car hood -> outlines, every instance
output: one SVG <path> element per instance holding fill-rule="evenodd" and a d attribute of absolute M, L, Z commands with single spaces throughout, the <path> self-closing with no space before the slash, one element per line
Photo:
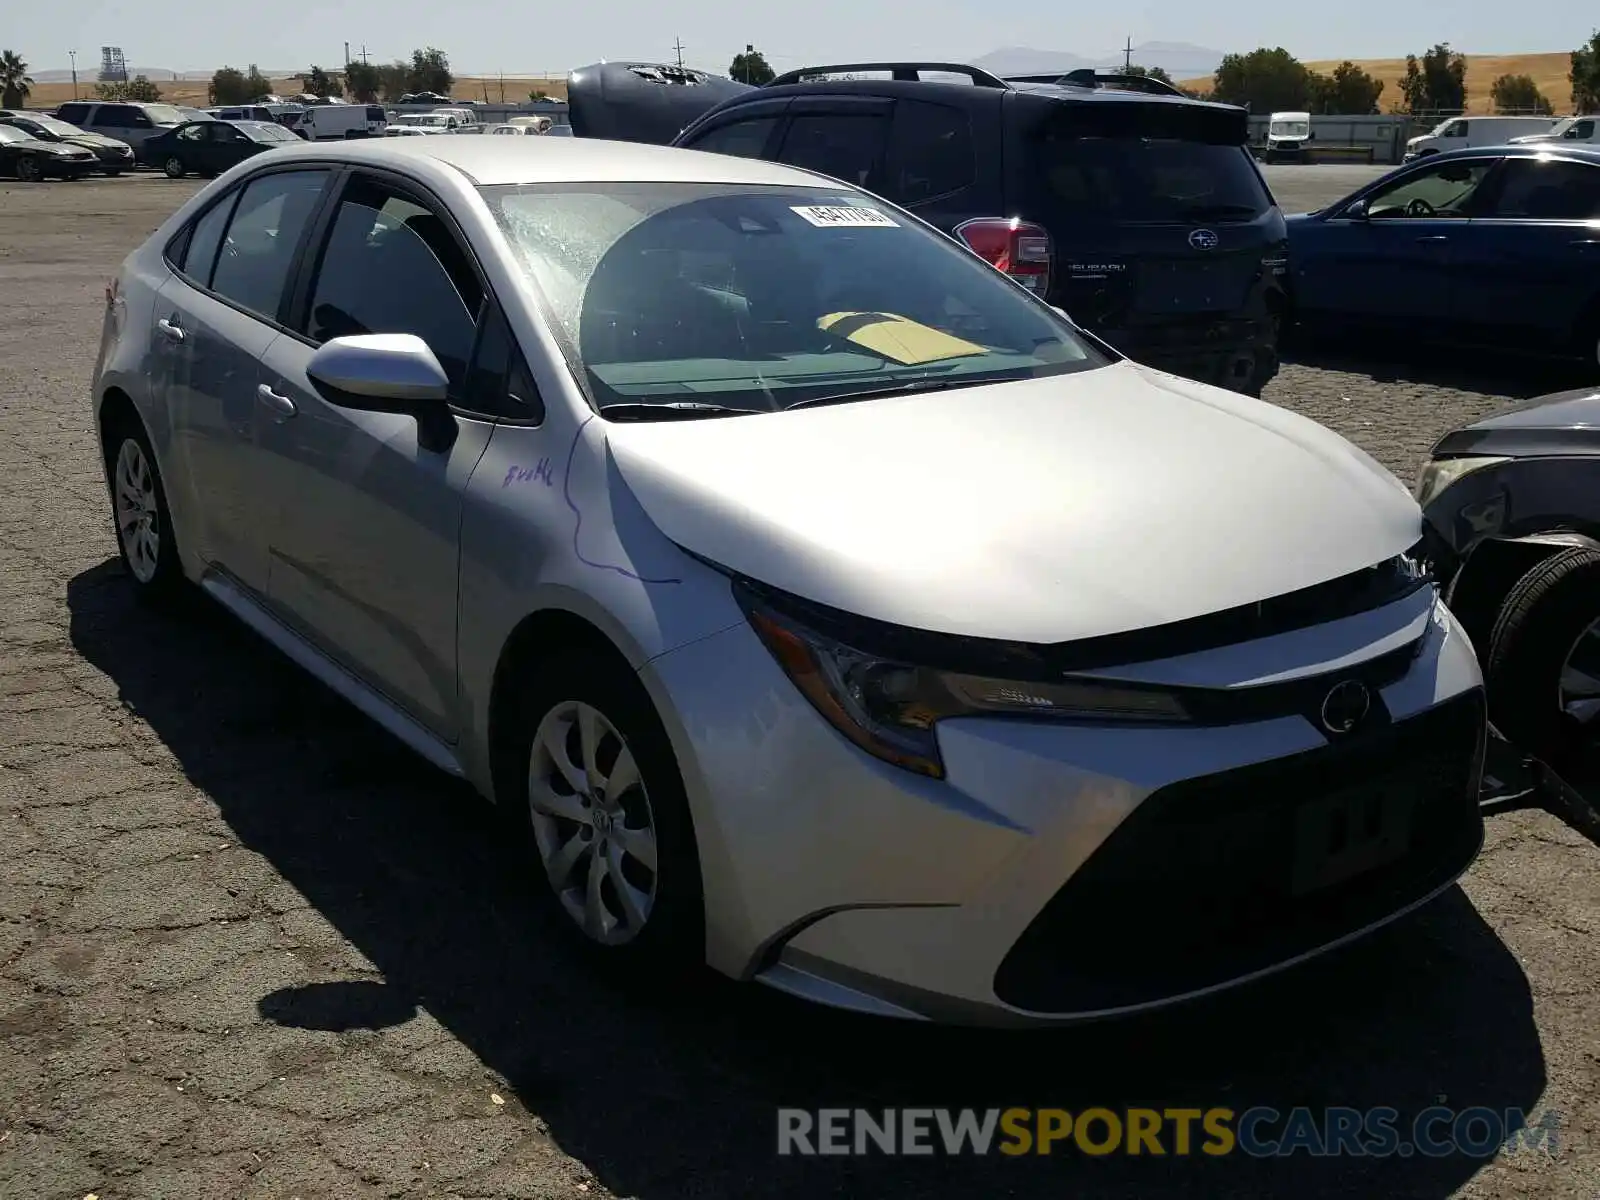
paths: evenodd
<path fill-rule="evenodd" d="M 609 450 L 623 479 L 663 533 L 683 548 L 747 577 L 856 615 L 931 631 L 1041 643 L 1070 641 L 1187 619 L 1291 592 L 1374 565 L 1411 547 L 1421 534 L 1421 515 L 1404 484 L 1363 452 L 1325 428 L 1286 410 L 1125 362 L 1080 374 L 756 416 L 606 426 Z"/>
<path fill-rule="evenodd" d="M 1592 453 L 1600 446 L 1600 386 L 1548 394 L 1504 407 L 1479 420 L 1446 434 L 1433 448 L 1435 458 L 1467 454 L 1481 455 L 1536 456 L 1581 452 Z"/>
<path fill-rule="evenodd" d="M 57 156 L 79 156 L 86 150 L 83 146 L 75 144 L 50 142 L 38 139 L 27 139 L 0 144 L 14 149 Z"/>
<path fill-rule="evenodd" d="M 126 146 L 125 142 L 106 136 L 93 133 L 86 132 L 62 137 L 63 142 L 91 149 L 116 148 Z"/>

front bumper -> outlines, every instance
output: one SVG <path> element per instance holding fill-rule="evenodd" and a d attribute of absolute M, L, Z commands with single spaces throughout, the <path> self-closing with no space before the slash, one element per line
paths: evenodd
<path fill-rule="evenodd" d="M 1480 680 L 1470 647 L 1449 614 L 1428 595 L 1422 607 L 1400 605 L 1257 643 L 1141 668 L 1141 673 L 1223 676 L 1310 662 L 1318 675 L 1411 644 L 1417 653 L 1379 694 L 1382 718 L 1374 729 L 1332 743 L 1300 714 L 1217 728 L 1096 727 L 984 718 L 946 721 L 940 737 L 948 778 L 924 779 L 882 764 L 846 742 L 805 702 L 743 625 L 656 659 L 643 671 L 677 748 L 693 811 L 705 885 L 709 961 L 720 970 L 842 1008 L 909 1018 L 994 1026 L 1063 1023 L 1158 1007 L 1279 970 L 1394 919 L 1446 889 L 1470 864 L 1483 837 L 1477 798 L 1485 736 Z M 1311 802 L 1378 778 L 1415 804 L 1409 842 L 1399 860 L 1313 892 L 1294 891 L 1295 815 Z"/>

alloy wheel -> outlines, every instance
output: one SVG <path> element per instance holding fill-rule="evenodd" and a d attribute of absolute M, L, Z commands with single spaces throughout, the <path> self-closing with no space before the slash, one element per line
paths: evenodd
<path fill-rule="evenodd" d="M 1600 619 L 1586 627 L 1576 640 L 1564 660 L 1559 680 L 1558 703 L 1568 718 L 1590 736 L 1600 729 Z"/>
<path fill-rule="evenodd" d="M 114 474 L 115 510 L 118 531 L 129 566 L 139 584 L 150 584 L 155 578 L 159 564 L 160 534 L 159 504 L 153 470 L 142 448 L 136 440 L 130 437 L 124 439 L 119 450 Z"/>
<path fill-rule="evenodd" d="M 528 785 L 531 822 L 538 850 L 550 883 L 566 913 L 592 941 L 617 946 L 635 939 L 649 920 L 657 895 L 657 830 L 649 797 L 633 752 L 611 721 L 596 706 L 567 700 L 551 708 L 537 726 L 530 755 Z"/>
<path fill-rule="evenodd" d="M 177 179 L 182 177 L 185 172 L 184 166 L 181 160 L 176 157 L 169 157 L 164 164 L 164 171 L 171 178 Z"/>

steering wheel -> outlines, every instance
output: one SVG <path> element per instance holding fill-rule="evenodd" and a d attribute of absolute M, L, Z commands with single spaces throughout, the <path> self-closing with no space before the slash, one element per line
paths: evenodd
<path fill-rule="evenodd" d="M 1405 211 L 1409 217 L 1431 217 L 1436 215 L 1436 210 L 1429 202 L 1421 197 L 1415 197 L 1406 204 Z"/>

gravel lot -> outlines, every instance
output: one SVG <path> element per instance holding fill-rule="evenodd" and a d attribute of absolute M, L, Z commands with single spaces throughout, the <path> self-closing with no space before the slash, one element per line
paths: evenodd
<path fill-rule="evenodd" d="M 438 1196 L 484 1198 L 633 1196 L 930 1198 L 1197 1195 L 1592 1197 L 1600 1195 L 1600 850 L 1542 811 L 1493 817 L 1487 850 L 1464 884 L 1409 922 L 1346 953 L 1215 1003 L 1085 1031 L 997 1036 L 868 1023 L 801 1007 L 764 990 L 709 982 L 692 996 L 630 995 L 576 965 L 527 905 L 528 875 L 480 803 L 421 764 L 215 611 L 162 621 L 132 609 L 115 556 L 86 397 L 107 274 L 195 184 L 139 177 L 0 189 L 0 806 L 7 851 L 0 863 L 0 1196 L 20 1198 Z M 1148 1158 L 776 1159 L 774 1108 L 785 1106 L 1392 1106 L 1408 1114 L 1433 1104 L 1562 1113 L 1562 1148 L 1551 1157 L 1153 1161 Z M 1545 386 L 1517 378 L 1464 380 L 1436 367 L 1397 364 L 1376 370 L 1328 361 L 1287 365 L 1268 397 L 1341 429 L 1405 477 L 1445 428 Z M 1286 207 L 1313 207 L 1356 186 L 1363 167 L 1272 169 Z"/>

